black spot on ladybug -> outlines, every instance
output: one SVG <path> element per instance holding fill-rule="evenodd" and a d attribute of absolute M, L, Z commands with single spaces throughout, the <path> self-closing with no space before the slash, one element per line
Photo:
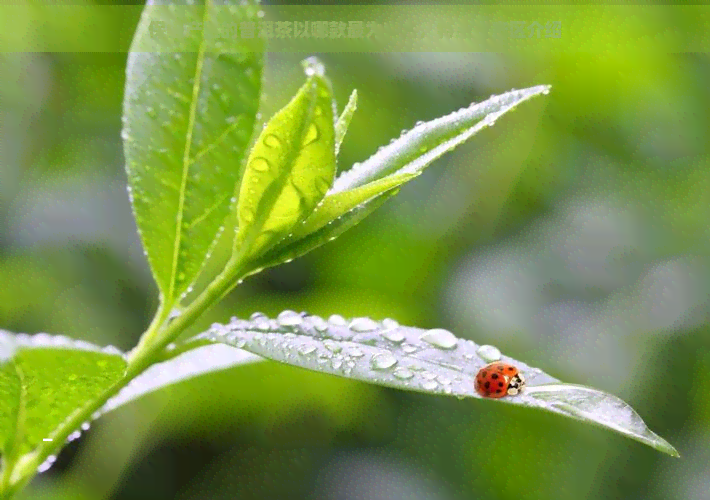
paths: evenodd
<path fill-rule="evenodd" d="M 503 387 L 504 383 L 503 385 L 503 382 L 500 382 L 498 383 L 499 387 Z"/>
<path fill-rule="evenodd" d="M 491 378 L 496 379 L 499 377 L 498 374 L 492 374 Z"/>
<path fill-rule="evenodd" d="M 484 377 L 486 377 L 487 373 L 485 370 L 481 372 L 481 376 Z"/>
<path fill-rule="evenodd" d="M 502 366 L 498 366 L 498 370 L 501 371 L 505 370 L 504 369 L 504 367 Z"/>
<path fill-rule="evenodd" d="M 502 391 L 501 389 L 497 389 L 495 392 L 498 394 L 502 392 Z"/>
<path fill-rule="evenodd" d="M 511 366 L 512 367 L 508 367 L 507 369 L 510 373 L 511 372 L 515 371 L 515 368 Z"/>
<path fill-rule="evenodd" d="M 484 386 L 487 390 L 490 386 L 490 382 L 486 381 L 488 382 L 485 382 Z"/>

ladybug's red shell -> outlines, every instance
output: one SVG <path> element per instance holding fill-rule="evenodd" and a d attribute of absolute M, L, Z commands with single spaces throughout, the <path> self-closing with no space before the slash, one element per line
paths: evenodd
<path fill-rule="evenodd" d="M 500 398 L 509 395 L 517 395 L 522 389 L 525 384 L 524 379 L 515 366 L 500 362 L 494 362 L 482 368 L 477 374 L 474 382 L 474 386 L 476 390 L 481 396 L 491 398 Z"/>

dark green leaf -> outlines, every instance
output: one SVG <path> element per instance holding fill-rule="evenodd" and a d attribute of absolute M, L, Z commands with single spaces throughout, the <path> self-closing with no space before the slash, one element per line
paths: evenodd
<path fill-rule="evenodd" d="M 5 453 L 17 456 L 31 451 L 45 440 L 51 440 L 55 429 L 77 409 L 98 396 L 123 376 L 126 365 L 123 355 L 114 348 L 100 348 L 85 342 L 75 341 L 64 337 L 39 334 L 33 336 L 17 335 L 0 331 L 0 361 L 0 449 Z"/>
<path fill-rule="evenodd" d="M 219 37 L 225 33 L 224 28 L 236 26 L 242 21 L 256 18 L 256 7 L 252 5 L 224 6 L 208 1 L 201 5 L 181 6 L 148 5 L 143 12 L 128 59 L 124 107 L 124 128 L 122 133 L 131 198 L 136 221 L 151 268 L 165 302 L 172 304 L 196 278 L 210 246 L 229 211 L 240 176 L 242 160 L 252 133 L 259 102 L 263 59 L 258 40 L 248 40 L 249 44 L 230 43 L 230 51 L 222 51 Z"/>

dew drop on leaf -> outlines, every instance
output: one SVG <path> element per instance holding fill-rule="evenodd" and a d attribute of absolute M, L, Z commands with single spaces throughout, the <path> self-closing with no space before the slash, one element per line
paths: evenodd
<path fill-rule="evenodd" d="M 500 360 L 501 356 L 500 350 L 494 346 L 488 345 L 481 345 L 477 350 L 477 354 L 484 360 L 489 363 Z"/>
<path fill-rule="evenodd" d="M 273 134 L 267 134 L 264 139 L 264 145 L 271 148 L 277 148 L 281 147 L 281 142 L 279 138 Z"/>
<path fill-rule="evenodd" d="M 334 314 L 330 316 L 328 320 L 332 325 L 337 326 L 346 326 L 347 324 L 346 320 L 342 316 L 337 314 Z"/>
<path fill-rule="evenodd" d="M 267 160 L 261 157 L 257 157 L 250 162 L 250 167 L 259 172 L 264 172 L 268 171 L 270 166 Z"/>
<path fill-rule="evenodd" d="M 397 359 L 392 355 L 388 353 L 376 353 L 371 359 L 371 365 L 373 369 L 378 370 L 386 370 L 392 367 L 397 363 Z"/>
<path fill-rule="evenodd" d="M 405 338 L 403 333 L 401 331 L 394 329 L 390 330 L 382 331 L 382 336 L 386 339 L 390 341 L 395 343 L 399 343 L 403 342 Z"/>
<path fill-rule="evenodd" d="M 289 310 L 285 310 L 278 315 L 277 320 L 279 324 L 286 327 L 291 326 L 295 326 L 299 325 L 303 322 L 303 318 L 299 314 L 294 311 Z"/>
<path fill-rule="evenodd" d="M 443 329 L 431 329 L 420 336 L 420 339 L 438 348 L 445 349 L 452 349 L 456 347 L 457 343 L 457 339 L 450 331 Z"/>
<path fill-rule="evenodd" d="M 350 323 L 349 328 L 354 331 L 359 332 L 363 332 L 372 331 L 378 328 L 378 324 L 370 318 L 364 317 L 360 317 L 358 318 L 354 318 Z"/>
<path fill-rule="evenodd" d="M 414 376 L 414 373 L 410 370 L 406 368 L 400 367 L 393 372 L 393 375 L 397 378 L 405 380 L 410 379 Z"/>

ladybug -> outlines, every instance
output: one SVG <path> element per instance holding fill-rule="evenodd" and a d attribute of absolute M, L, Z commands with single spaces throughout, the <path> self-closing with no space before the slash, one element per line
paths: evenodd
<path fill-rule="evenodd" d="M 524 378 L 517 368 L 512 365 L 500 362 L 494 362 L 483 367 L 477 374 L 474 383 L 475 390 L 483 397 L 496 398 L 500 398 L 509 395 L 513 396 L 519 394 L 525 384 Z"/>

